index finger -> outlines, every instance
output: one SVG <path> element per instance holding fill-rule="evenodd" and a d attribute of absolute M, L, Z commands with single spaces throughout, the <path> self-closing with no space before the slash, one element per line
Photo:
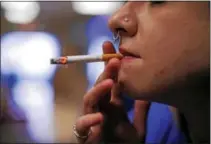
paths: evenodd
<path fill-rule="evenodd" d="M 103 43 L 103 53 L 105 54 L 116 53 L 116 51 L 113 45 L 110 41 L 107 41 Z M 105 62 L 105 66 L 107 63 L 108 62 Z"/>
<path fill-rule="evenodd" d="M 97 108 L 98 105 L 100 100 L 110 91 L 113 85 L 113 80 L 109 79 L 105 80 L 100 83 L 91 89 L 90 89 L 88 93 L 85 94 L 84 99 L 84 104 L 83 108 L 84 114 L 87 114 L 96 112 Z"/>

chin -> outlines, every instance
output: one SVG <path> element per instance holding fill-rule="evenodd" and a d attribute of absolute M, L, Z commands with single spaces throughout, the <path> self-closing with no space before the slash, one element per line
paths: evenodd
<path fill-rule="evenodd" d="M 118 76 L 118 82 L 120 85 L 121 90 L 128 96 L 134 99 L 140 99 L 140 96 L 147 92 L 147 89 L 142 88 L 142 85 L 140 88 L 139 84 L 139 80 L 137 78 L 136 80 L 132 78 L 135 78 L 130 75 L 123 72 L 120 72 Z"/>
<path fill-rule="evenodd" d="M 149 78 L 143 77 L 138 77 L 138 78 L 133 75 L 126 73 L 122 71 L 120 71 L 118 77 L 118 82 L 120 85 L 122 91 L 128 96 L 135 100 L 150 100 L 154 101 L 154 96 L 159 94 L 162 93 L 162 85 L 157 85 L 150 82 L 152 81 L 146 81 L 146 79 L 151 79 Z"/>

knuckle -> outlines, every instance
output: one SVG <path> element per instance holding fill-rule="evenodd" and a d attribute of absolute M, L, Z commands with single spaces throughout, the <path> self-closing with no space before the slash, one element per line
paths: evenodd
<path fill-rule="evenodd" d="M 76 130 L 80 133 L 84 131 L 86 129 L 86 125 L 88 120 L 85 116 L 83 116 L 79 118 L 76 123 Z"/>
<path fill-rule="evenodd" d="M 92 113 L 95 109 L 96 111 L 96 107 L 97 108 L 92 99 L 89 99 L 88 101 L 88 97 L 85 101 L 84 99 L 84 106 L 83 104 L 84 109 L 84 113 L 87 114 Z"/>
<path fill-rule="evenodd" d="M 76 122 L 75 124 L 77 132 L 78 131 L 80 131 L 81 130 L 83 126 L 83 121 L 82 123 L 83 119 L 82 121 L 81 116 Z"/>
<path fill-rule="evenodd" d="M 83 118 L 82 117 L 79 121 L 79 126 L 83 127 L 83 123 L 84 125 L 87 121 L 87 119 Z"/>

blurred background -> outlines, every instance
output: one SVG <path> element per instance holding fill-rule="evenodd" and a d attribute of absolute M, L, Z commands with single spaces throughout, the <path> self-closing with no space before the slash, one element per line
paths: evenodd
<path fill-rule="evenodd" d="M 103 69 L 103 63 L 88 63 L 72 64 L 65 67 L 50 65 L 50 58 L 66 55 L 76 55 L 85 54 L 102 53 L 102 43 L 106 40 L 112 40 L 112 34 L 107 25 L 108 20 L 110 15 L 122 6 L 122 2 L 37 2 L 33 1 L 29 2 L 7 2 L 5 1 L 1 3 L 1 85 L 0 108 L 0 142 L 11 142 L 15 143 L 36 142 L 76 142 L 75 138 L 72 132 L 72 126 L 77 118 L 81 114 L 82 102 L 82 98 L 84 94 L 94 83 L 96 79 Z"/>

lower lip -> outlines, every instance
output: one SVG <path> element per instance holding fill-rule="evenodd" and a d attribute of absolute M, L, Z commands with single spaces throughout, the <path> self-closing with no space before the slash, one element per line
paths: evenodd
<path fill-rule="evenodd" d="M 123 57 L 121 61 L 124 62 L 129 62 L 139 58 L 135 57 L 129 56 L 124 56 L 126 57 Z"/>

